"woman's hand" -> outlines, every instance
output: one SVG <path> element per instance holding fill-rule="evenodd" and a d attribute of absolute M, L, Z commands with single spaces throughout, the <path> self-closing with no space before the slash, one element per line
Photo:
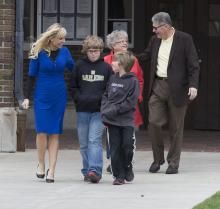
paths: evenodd
<path fill-rule="evenodd" d="M 24 109 L 28 109 L 30 107 L 29 104 L 29 99 L 24 99 L 23 103 L 22 101 L 22 106 Z"/>

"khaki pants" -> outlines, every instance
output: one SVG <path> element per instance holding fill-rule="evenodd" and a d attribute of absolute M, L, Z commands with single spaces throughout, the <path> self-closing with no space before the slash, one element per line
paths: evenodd
<path fill-rule="evenodd" d="M 149 101 L 149 135 L 152 141 L 152 147 L 154 160 L 157 164 L 164 159 L 164 144 L 162 136 L 162 126 L 169 122 L 169 127 L 170 145 L 167 157 L 168 164 L 178 169 L 179 165 L 180 157 L 182 144 L 184 124 L 184 120 L 186 112 L 187 105 L 182 106 L 177 108 L 173 103 L 171 98 L 168 84 L 166 80 L 162 80 L 156 79 L 154 83 L 153 90 L 152 94 Z"/>

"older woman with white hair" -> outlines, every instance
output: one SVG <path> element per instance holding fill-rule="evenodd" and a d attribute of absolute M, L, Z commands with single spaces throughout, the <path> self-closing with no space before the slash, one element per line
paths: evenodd
<path fill-rule="evenodd" d="M 70 53 L 66 47 L 62 47 L 65 41 L 66 29 L 56 22 L 48 28 L 46 32 L 42 33 L 40 37 L 33 45 L 29 57 L 30 61 L 28 75 L 28 87 L 25 92 L 25 98 L 22 104 L 24 109 L 29 109 L 29 100 L 31 95 L 31 91 L 34 85 L 34 101 L 35 123 L 36 132 L 37 132 L 36 142 L 38 154 L 38 164 L 36 174 L 37 177 L 43 179 L 45 176 L 45 155 L 47 147 L 47 138 L 48 136 L 49 165 L 46 175 L 46 183 L 54 183 L 54 175 L 58 152 L 59 142 L 59 136 L 62 132 L 63 120 L 66 104 L 67 97 L 64 76 L 64 71 L 67 67 L 71 72 L 74 67 L 74 62 Z"/>
<path fill-rule="evenodd" d="M 104 61 L 108 63 L 108 64 L 112 64 L 113 55 L 116 53 L 129 50 L 128 49 L 128 35 L 126 31 L 120 30 L 114 30 L 113 32 L 108 35 L 107 36 L 107 40 L 106 40 L 108 48 L 112 50 L 111 51 L 110 54 L 104 57 Z M 131 67 L 131 72 L 133 72 L 136 76 L 139 82 L 140 88 L 140 94 L 138 98 L 138 104 L 139 102 L 140 104 L 143 100 L 142 94 L 143 90 L 144 83 L 143 74 L 142 70 L 136 57 L 135 56 L 134 64 L 132 68 Z M 144 123 L 143 122 L 143 121 L 139 107 L 139 106 L 137 103 L 135 113 L 135 127 L 137 128 Z M 107 158 L 111 157 L 110 156 L 109 147 L 107 144 Z M 110 172 L 111 174 L 111 168 L 109 165 L 107 168 L 107 172 Z"/>

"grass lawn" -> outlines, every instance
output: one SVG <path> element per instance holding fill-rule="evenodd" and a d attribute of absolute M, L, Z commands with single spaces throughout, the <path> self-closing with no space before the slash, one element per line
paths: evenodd
<path fill-rule="evenodd" d="M 215 193 L 213 196 L 212 196 L 201 203 L 194 207 L 192 208 L 195 209 L 220 209 L 220 192 Z"/>

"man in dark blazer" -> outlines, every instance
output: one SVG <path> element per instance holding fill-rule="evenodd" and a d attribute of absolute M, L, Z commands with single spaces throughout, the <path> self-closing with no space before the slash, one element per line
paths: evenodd
<path fill-rule="evenodd" d="M 184 122 L 187 106 L 190 100 L 194 100 L 197 94 L 199 75 L 199 61 L 197 54 L 191 35 L 174 29 L 172 26 L 172 22 L 169 13 L 161 12 L 154 15 L 152 18 L 153 31 L 155 34 L 151 39 L 147 48 L 139 57 L 141 59 L 150 59 L 150 67 L 149 106 L 149 133 L 152 143 L 153 156 L 154 160 L 150 167 L 149 171 L 155 173 L 159 170 L 161 165 L 165 162 L 164 157 L 164 144 L 162 136 L 162 128 L 167 122 L 169 125 L 170 145 L 167 157 L 168 167 L 165 174 L 173 174 L 178 173 L 182 142 L 183 136 Z"/>

